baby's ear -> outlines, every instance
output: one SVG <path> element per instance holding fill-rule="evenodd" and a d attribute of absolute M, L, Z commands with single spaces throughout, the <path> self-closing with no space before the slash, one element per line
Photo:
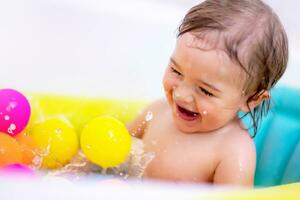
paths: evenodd
<path fill-rule="evenodd" d="M 250 112 L 250 110 L 252 110 L 257 106 L 263 101 L 270 98 L 270 94 L 269 91 L 265 90 L 262 91 L 253 97 L 247 97 L 249 98 L 247 99 L 252 98 L 247 102 L 248 101 L 246 101 L 243 106 L 242 104 L 241 111 L 244 112 Z"/>

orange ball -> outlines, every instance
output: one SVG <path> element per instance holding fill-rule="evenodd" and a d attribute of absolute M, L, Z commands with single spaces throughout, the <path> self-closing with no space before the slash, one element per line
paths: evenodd
<path fill-rule="evenodd" d="M 37 153 L 38 149 L 37 145 L 34 140 L 32 136 L 28 135 L 27 132 L 20 132 L 15 138 L 17 141 L 19 143 L 22 155 L 22 163 L 28 165 L 32 164 L 33 159 Z"/>
<path fill-rule="evenodd" d="M 20 147 L 16 140 L 12 137 L 4 133 L 0 133 L 0 167 L 1 167 L 12 164 L 21 163 L 22 161 L 22 155 Z"/>

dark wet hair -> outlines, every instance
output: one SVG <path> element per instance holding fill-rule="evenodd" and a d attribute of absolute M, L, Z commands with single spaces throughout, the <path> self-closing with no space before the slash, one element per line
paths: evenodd
<path fill-rule="evenodd" d="M 254 133 L 253 138 L 256 135 L 259 123 L 262 117 L 269 111 L 270 103 L 270 99 L 265 100 L 258 106 L 251 110 L 249 104 L 253 100 L 259 97 L 265 91 L 269 91 L 277 82 L 283 74 L 286 68 L 288 60 L 288 40 L 284 29 L 278 17 L 271 8 L 260 0 L 208 0 L 195 6 L 188 11 L 178 29 L 178 37 L 188 32 L 193 34 L 195 38 L 207 41 L 211 44 L 214 43 L 212 48 L 220 48 L 225 51 L 231 60 L 241 66 L 246 75 L 243 90 L 244 94 L 249 96 L 247 103 L 250 112 L 245 114 L 250 116 L 253 123 Z"/>

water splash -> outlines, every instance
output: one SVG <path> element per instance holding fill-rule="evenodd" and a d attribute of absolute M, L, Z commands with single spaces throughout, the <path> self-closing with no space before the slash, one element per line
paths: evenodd
<path fill-rule="evenodd" d="M 83 152 L 79 151 L 77 155 L 73 157 L 69 163 L 61 168 L 53 171 L 48 172 L 48 175 L 53 176 L 57 176 L 68 177 L 71 175 L 73 179 L 80 179 L 80 176 L 84 176 L 92 174 L 110 175 L 120 177 L 124 179 L 133 178 L 142 178 L 145 170 L 147 166 L 154 156 L 154 154 L 150 153 L 145 153 L 144 149 L 144 145 L 142 140 L 133 137 L 132 149 L 128 158 L 124 163 L 117 167 L 104 169 L 97 165 L 89 161 L 86 157 Z"/>
<path fill-rule="evenodd" d="M 145 117 L 145 120 L 148 122 L 152 120 L 153 118 L 153 113 L 150 111 L 148 111 Z"/>

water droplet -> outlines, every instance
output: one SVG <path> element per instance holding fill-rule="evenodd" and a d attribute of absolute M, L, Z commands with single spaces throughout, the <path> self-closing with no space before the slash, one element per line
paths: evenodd
<path fill-rule="evenodd" d="M 7 110 L 8 112 L 12 110 L 17 106 L 17 102 L 10 102 L 6 108 L 6 112 Z"/>
<path fill-rule="evenodd" d="M 33 166 L 36 168 L 40 168 L 42 164 L 43 158 L 40 156 L 34 156 L 33 160 L 32 161 Z"/>
<path fill-rule="evenodd" d="M 55 130 L 55 133 L 61 134 L 62 133 L 62 129 L 60 128 L 59 128 Z"/>
<path fill-rule="evenodd" d="M 136 136 L 137 132 L 135 131 L 134 130 L 131 134 L 132 136 Z"/>
<path fill-rule="evenodd" d="M 8 115 L 5 115 L 4 118 L 7 122 L 10 118 Z"/>
<path fill-rule="evenodd" d="M 12 123 L 11 125 L 10 123 L 9 129 L 8 127 L 7 131 L 9 134 L 13 134 L 14 130 L 16 130 L 16 125 Z"/>
<path fill-rule="evenodd" d="M 173 91 L 175 92 L 173 93 L 175 98 L 176 98 L 180 97 L 180 95 L 177 91 Z"/>
<path fill-rule="evenodd" d="M 153 113 L 149 111 L 148 111 L 145 117 L 145 119 L 147 122 L 151 120 L 152 120 L 153 116 Z"/>
<path fill-rule="evenodd" d="M 114 137 L 114 135 L 113 131 L 109 131 L 108 133 L 108 137 L 111 139 L 115 138 Z"/>
<path fill-rule="evenodd" d="M 3 154 L 6 152 L 6 149 L 1 147 L 0 148 L 0 153 Z"/>

